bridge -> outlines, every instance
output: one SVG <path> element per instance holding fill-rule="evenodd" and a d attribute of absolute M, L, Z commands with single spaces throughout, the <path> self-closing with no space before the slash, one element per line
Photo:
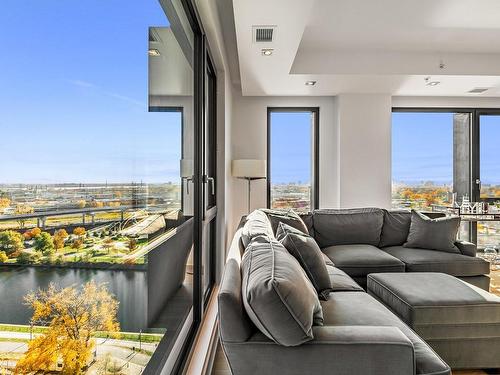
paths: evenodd
<path fill-rule="evenodd" d="M 47 218 L 57 216 L 78 215 L 82 215 L 82 223 L 85 224 L 87 215 L 91 217 L 91 223 L 94 224 L 95 220 L 95 214 L 102 212 L 120 212 L 121 221 L 124 221 L 124 216 L 127 211 L 133 211 L 146 208 L 145 205 L 129 205 L 125 206 L 90 208 L 80 208 L 60 210 L 45 211 L 41 211 L 25 214 L 4 215 L 0 215 L 0 222 L 25 220 L 30 219 L 37 219 L 37 226 L 43 229 Z"/>

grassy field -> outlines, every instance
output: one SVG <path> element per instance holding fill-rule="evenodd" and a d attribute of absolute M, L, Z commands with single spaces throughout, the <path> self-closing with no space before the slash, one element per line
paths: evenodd
<path fill-rule="evenodd" d="M 142 334 L 130 332 L 108 333 L 110 332 L 97 332 L 94 337 L 97 338 L 109 338 L 107 337 L 116 338 L 122 340 L 130 341 L 139 342 L 139 336 L 141 337 L 141 341 L 147 343 L 156 343 L 161 341 L 163 334 L 142 333 Z M 0 324 L 0 331 L 7 332 L 30 333 L 31 327 L 26 325 L 22 325 Z M 32 332 L 36 334 L 42 334 L 47 331 L 47 327 L 37 326 L 33 326 Z M 21 343 L 25 339 L 20 339 L 19 339 Z M 12 341 L 13 339 L 8 338 L 8 341 Z M 118 337 L 112 337 L 116 335 Z"/>

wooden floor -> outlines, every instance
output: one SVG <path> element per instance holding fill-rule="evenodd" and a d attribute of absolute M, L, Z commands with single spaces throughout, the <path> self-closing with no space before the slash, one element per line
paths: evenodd
<path fill-rule="evenodd" d="M 219 345 L 214 362 L 214 365 L 212 371 L 212 375 L 232 375 L 222 350 Z M 500 270 L 495 270 L 490 275 L 491 279 L 491 286 L 490 291 L 496 295 L 500 296 Z M 500 371 L 492 370 L 487 371 L 483 370 L 458 370 L 453 371 L 453 375 L 479 375 L 500 374 Z M 500 348 L 498 348 L 499 356 L 500 354 Z M 282 374 L 286 375 L 285 373 Z"/>

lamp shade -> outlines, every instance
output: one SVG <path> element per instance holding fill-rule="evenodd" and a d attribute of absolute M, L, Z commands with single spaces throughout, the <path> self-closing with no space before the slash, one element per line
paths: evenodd
<path fill-rule="evenodd" d="M 232 174 L 234 177 L 247 178 L 266 178 L 266 160 L 246 159 L 241 159 L 237 160 L 232 160 Z"/>
<path fill-rule="evenodd" d="M 191 159 L 181 159 L 180 162 L 180 177 L 184 178 L 188 178 L 193 176 L 194 172 L 193 169 L 193 160 Z"/>

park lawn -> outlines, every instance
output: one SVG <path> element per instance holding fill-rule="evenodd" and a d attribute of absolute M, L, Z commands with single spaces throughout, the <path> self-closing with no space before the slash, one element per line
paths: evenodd
<path fill-rule="evenodd" d="M 139 341 L 139 336 L 141 336 L 141 341 L 150 343 L 159 342 L 163 336 L 163 334 L 145 333 L 140 334 L 131 332 L 119 332 L 115 333 L 103 332 L 98 332 L 93 336 L 96 338 L 107 338 L 116 335 L 118 339 L 130 341 Z M 31 328 L 29 325 L 0 324 L 0 331 L 7 332 L 29 333 Z M 49 329 L 47 327 L 37 326 L 33 326 L 33 333 L 41 334 L 47 331 Z M 11 339 L 7 339 L 9 341 L 13 341 Z"/>

